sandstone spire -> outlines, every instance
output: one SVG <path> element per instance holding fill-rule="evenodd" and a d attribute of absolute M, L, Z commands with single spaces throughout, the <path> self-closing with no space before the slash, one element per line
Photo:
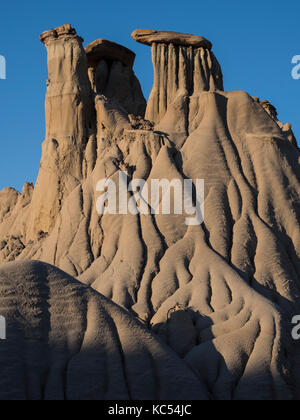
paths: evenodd
<path fill-rule="evenodd" d="M 132 38 L 137 41 L 147 45 L 151 45 L 154 70 L 154 85 L 149 100 L 146 112 L 146 119 L 159 123 L 165 115 L 170 105 L 180 97 L 188 97 L 203 91 L 208 91 L 223 90 L 223 80 L 220 65 L 211 50 L 212 44 L 207 40 L 201 36 L 182 34 L 175 32 L 171 32 L 147 30 L 137 30 L 132 33 Z"/>
<path fill-rule="evenodd" d="M 103 39 L 97 39 L 85 48 L 88 60 L 88 66 L 89 76 L 94 92 L 99 95 L 103 95 L 116 106 L 122 109 L 125 113 L 143 116 L 145 115 L 146 103 L 140 84 L 134 73 L 133 68 L 135 57 L 135 53 L 123 46 L 113 42 Z"/>
<path fill-rule="evenodd" d="M 86 145 L 90 136 L 95 129 L 93 101 L 91 88 L 87 72 L 87 59 L 82 44 L 82 40 L 70 25 L 64 25 L 55 29 L 42 33 L 40 38 L 48 50 L 48 77 L 46 99 L 46 135 L 44 143 L 40 170 L 33 196 L 32 207 L 30 236 L 34 237 L 40 231 L 49 232 L 53 226 L 55 219 L 61 208 L 63 197 L 79 183 L 83 175 L 83 158 Z"/>
<path fill-rule="evenodd" d="M 41 34 L 40 38 L 46 47 L 48 55 L 48 76 L 46 100 L 46 139 L 53 138 L 57 140 L 61 138 L 72 138 L 75 134 L 77 141 L 85 143 L 88 138 L 92 121 L 92 112 L 91 89 L 89 80 L 87 74 L 87 59 L 82 45 L 83 39 L 76 34 L 76 30 L 69 25 L 64 25 L 53 30 L 47 31 Z"/>

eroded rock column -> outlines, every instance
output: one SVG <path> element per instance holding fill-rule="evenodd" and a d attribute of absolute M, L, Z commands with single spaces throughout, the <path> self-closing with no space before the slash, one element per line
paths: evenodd
<path fill-rule="evenodd" d="M 113 42 L 103 39 L 97 39 L 85 48 L 88 60 L 89 76 L 94 92 L 99 95 L 103 95 L 114 105 L 120 108 L 128 114 L 138 115 L 144 117 L 146 108 L 146 101 L 143 95 L 140 84 L 134 73 L 133 68 L 135 57 L 135 53 L 123 46 Z"/>
<path fill-rule="evenodd" d="M 85 144 L 89 136 L 92 120 L 92 103 L 91 88 L 87 72 L 87 58 L 82 44 L 83 40 L 70 25 L 64 25 L 53 30 L 47 31 L 41 34 L 40 38 L 46 47 L 48 55 L 48 75 L 46 101 L 46 139 L 51 137 L 57 140 L 61 138 L 71 138 L 76 136 L 76 142 Z"/>
<path fill-rule="evenodd" d="M 179 96 L 184 97 L 189 97 L 203 91 L 208 91 L 223 90 L 223 80 L 221 68 L 217 60 L 211 50 L 212 44 L 207 40 L 201 36 L 189 35 L 172 32 L 145 30 L 135 30 L 132 35 L 133 39 L 141 43 L 151 46 L 154 71 L 154 83 L 148 103 L 146 113 L 146 119 L 159 123 L 165 115 L 170 104 L 177 100 Z"/>
<path fill-rule="evenodd" d="M 43 33 L 40 38 L 48 50 L 48 75 L 46 101 L 46 135 L 43 148 L 40 170 L 33 197 L 30 226 L 30 238 L 34 238 L 41 232 L 50 232 L 65 198 L 74 188 L 84 176 L 85 169 L 84 160 L 85 148 L 96 127 L 94 111 L 93 95 L 88 75 L 87 57 L 82 45 L 82 40 L 70 25 L 65 25 Z"/>

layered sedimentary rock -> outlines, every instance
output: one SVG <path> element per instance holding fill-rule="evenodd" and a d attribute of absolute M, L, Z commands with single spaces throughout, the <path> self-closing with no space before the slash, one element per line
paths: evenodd
<path fill-rule="evenodd" d="M 4 265 L 0 271 L 0 315 L 6 315 L 14 338 L 6 343 L 7 349 L 1 356 L 6 361 L 19 359 L 19 346 L 33 349 L 39 361 L 39 350 L 48 355 L 41 368 L 38 362 L 20 365 L 20 374 L 30 378 L 30 382 L 7 382 L 7 396 L 51 397 L 56 383 L 60 398 L 91 398 L 174 398 L 204 398 L 233 400 L 250 399 L 300 399 L 300 347 L 291 334 L 291 318 L 300 313 L 300 154 L 297 145 L 278 120 L 274 106 L 240 91 L 223 92 L 221 82 L 221 70 L 208 64 L 212 46 L 200 37 L 146 31 L 138 32 L 142 41 L 153 45 L 153 49 L 170 52 L 171 61 L 160 59 L 161 71 L 154 76 L 178 82 L 171 96 L 171 86 L 165 86 L 171 102 L 153 93 L 148 105 L 147 114 L 157 106 L 154 121 L 145 120 L 143 114 L 134 117 L 117 91 L 111 95 L 115 82 L 107 84 L 107 78 L 101 76 L 95 85 L 91 76 L 100 58 L 102 68 L 112 62 L 131 70 L 133 55 L 109 43 L 96 41 L 84 51 L 80 39 L 68 25 L 43 36 L 51 48 L 58 48 L 57 58 L 64 76 L 79 93 L 64 119 L 49 118 L 46 142 L 56 135 L 59 144 L 66 144 L 67 155 L 45 147 L 38 184 L 34 187 L 26 183 L 22 194 L 10 189 L 0 192 L 0 262 L 19 260 L 18 265 Z M 120 170 L 127 173 L 128 181 L 141 178 L 149 183 L 153 179 L 205 179 L 205 216 L 203 225 L 187 226 L 182 214 L 97 214 L 96 203 L 100 195 L 96 187 L 99 180 L 106 178 L 118 184 Z M 162 392 L 155 394 L 152 386 L 141 390 L 139 363 L 146 364 L 147 384 L 155 380 Z M 81 69 L 78 78 L 69 65 L 69 50 L 79 53 L 76 69 Z M 65 120 L 70 121 L 73 143 L 63 143 Z M 26 259 L 45 261 L 65 271 L 68 275 L 44 265 L 21 262 Z M 110 386 L 103 392 L 103 376 L 119 383 L 118 387 Z M 94 119 L 88 134 L 84 127 L 91 114 Z M 174 385 L 178 379 L 172 372 L 179 370 L 181 392 Z M 169 360 L 172 367 L 162 371 L 161 361 Z M 54 176 L 64 187 L 57 193 Z M 78 376 L 83 377 L 84 386 L 78 390 Z M 199 72 L 195 71 L 195 57 L 199 57 Z M 41 188 L 41 179 L 46 179 L 46 173 L 50 181 Z M 31 236 L 34 214 L 36 237 Z M 109 366 L 104 375 L 98 364 Z M 88 381 L 81 366 L 87 366 Z M 46 172 L 44 162 L 49 162 L 50 170 Z M 59 94 L 57 108 L 64 98 Z M 22 337 L 17 325 L 26 332 Z M 171 377 L 161 387 L 166 375 Z M 14 302 L 21 308 L 20 317 Z M 50 65 L 56 67 L 54 55 Z M 117 359 L 118 373 L 113 367 Z M 40 377 L 47 388 L 40 386 Z M 102 337 L 99 331 L 108 332 Z"/>
<path fill-rule="evenodd" d="M 139 400 L 152 399 L 209 399 L 205 387 L 183 360 L 182 360 L 127 312 L 93 290 L 57 269 L 48 265 L 32 261 L 26 262 L 11 263 L 0 269 L 0 313 L 5 316 L 8 339 L 0 344 L 0 400 L 72 400 L 135 399 Z"/>
<path fill-rule="evenodd" d="M 176 32 L 168 31 L 144 30 L 136 30 L 131 34 L 134 40 L 143 44 L 151 46 L 154 43 L 172 44 L 175 45 L 199 48 L 202 47 L 211 50 L 212 46 L 212 43 L 203 37 L 197 35 L 185 34 Z"/>
<path fill-rule="evenodd" d="M 87 73 L 87 60 L 82 44 L 82 40 L 70 25 L 65 25 L 50 31 L 44 32 L 40 38 L 47 48 L 48 56 L 48 75 L 46 99 L 46 135 L 43 147 L 43 153 L 41 163 L 41 167 L 34 192 L 31 219 L 30 239 L 34 239 L 40 231 L 47 233 L 53 228 L 56 219 L 62 207 L 63 200 L 81 181 L 85 173 L 84 154 L 88 141 L 92 139 L 95 129 L 95 118 L 92 97 L 92 92 Z"/>
<path fill-rule="evenodd" d="M 170 124 L 178 134 L 178 130 L 187 131 L 188 127 L 188 122 L 185 118 L 184 121 L 176 122 L 175 114 L 183 111 L 187 116 L 190 112 L 193 119 L 195 110 L 198 105 L 196 97 L 203 91 L 210 91 L 223 90 L 223 79 L 220 65 L 211 50 L 212 44 L 203 37 L 170 32 L 137 30 L 133 32 L 132 37 L 137 41 L 147 45 L 151 45 L 154 70 L 154 83 L 147 106 L 146 114 L 146 118 L 157 123 L 162 122 L 164 118 L 171 119 Z M 181 123 L 181 127 L 177 126 Z"/>
<path fill-rule="evenodd" d="M 123 46 L 103 39 L 98 39 L 85 48 L 88 60 L 89 75 L 93 89 L 98 95 L 103 95 L 117 107 L 123 109 L 128 114 L 145 116 L 146 102 L 143 95 L 140 84 L 133 71 L 133 66 L 135 59 L 135 54 L 131 51 Z"/>

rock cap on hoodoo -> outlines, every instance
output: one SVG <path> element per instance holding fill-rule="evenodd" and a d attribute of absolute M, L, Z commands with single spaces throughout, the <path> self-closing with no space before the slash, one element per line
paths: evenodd
<path fill-rule="evenodd" d="M 143 44 L 150 45 L 153 43 L 158 43 L 171 44 L 183 46 L 191 46 L 197 48 L 202 47 L 211 50 L 212 48 L 212 43 L 203 37 L 196 35 L 186 34 L 175 32 L 168 31 L 146 30 L 140 29 L 142 30 L 135 30 L 131 35 L 134 40 Z"/>
<path fill-rule="evenodd" d="M 68 36 L 73 37 L 77 37 L 81 42 L 85 41 L 82 38 L 77 35 L 76 30 L 70 25 L 72 24 L 67 24 L 60 26 L 51 30 L 48 30 L 44 32 L 40 35 L 40 39 L 42 43 L 46 44 L 48 40 L 53 39 L 57 39 Z"/>
<path fill-rule="evenodd" d="M 98 39 L 86 46 L 85 51 L 88 58 L 88 62 L 89 66 L 95 65 L 101 60 L 109 60 L 118 61 L 122 62 L 125 66 L 133 67 L 134 62 L 136 56 L 134 52 L 123 46 L 114 42 L 104 39 Z"/>

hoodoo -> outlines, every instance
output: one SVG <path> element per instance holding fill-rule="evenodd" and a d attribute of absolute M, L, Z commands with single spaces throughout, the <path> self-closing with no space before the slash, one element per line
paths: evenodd
<path fill-rule="evenodd" d="M 25 184 L 22 194 L 10 188 L 0 191 L 0 263 L 10 262 L 0 267 L 0 315 L 6 318 L 7 339 L 0 344 L 0 399 L 146 399 L 279 400 L 300 399 L 300 341 L 294 341 L 292 320 L 300 311 L 300 153 L 290 125 L 279 122 L 275 106 L 243 91 L 224 92 L 222 74 L 210 42 L 199 36 L 159 31 L 135 31 L 132 38 L 152 47 L 154 67 L 154 85 L 144 118 L 146 103 L 133 69 L 135 54 L 127 48 L 100 38 L 85 48 L 72 25 L 65 25 L 40 35 L 48 51 L 49 77 L 46 98 L 46 134 L 37 185 Z M 204 222 L 187 227 L 185 215 L 172 205 L 168 211 L 146 212 L 125 211 L 136 195 L 130 186 L 158 185 L 157 180 L 164 185 L 185 185 L 204 185 Z M 99 198 L 109 184 L 113 186 L 117 214 L 96 211 Z M 174 187 L 162 188 L 164 196 L 176 197 Z"/>
<path fill-rule="evenodd" d="M 135 59 L 135 53 L 123 46 L 113 42 L 103 39 L 97 39 L 86 47 L 85 51 L 87 55 L 89 72 L 89 76 L 93 89 L 96 94 L 103 95 L 117 106 L 129 114 L 144 116 L 146 108 L 146 102 L 140 84 L 133 71 L 133 66 Z"/>
<path fill-rule="evenodd" d="M 95 121 L 93 107 L 92 92 L 87 72 L 87 61 L 85 52 L 82 45 L 83 39 L 77 35 L 76 30 L 67 24 L 41 34 L 40 39 L 47 48 L 48 58 L 48 76 L 45 108 L 46 122 L 46 134 L 44 143 L 40 170 L 32 200 L 31 227 L 29 237 L 34 239 L 39 231 L 50 232 L 53 227 L 57 216 L 61 208 L 64 197 L 77 185 L 84 176 L 83 159 L 86 145 L 95 128 Z"/>
<path fill-rule="evenodd" d="M 146 118 L 157 123 L 161 122 L 166 114 L 170 106 L 188 108 L 188 98 L 201 92 L 206 91 L 210 91 L 223 90 L 223 80 L 221 68 L 216 58 L 211 50 L 212 44 L 207 40 L 201 36 L 182 34 L 175 32 L 171 32 L 148 30 L 137 30 L 132 33 L 132 38 L 138 42 L 148 45 L 151 45 L 154 70 L 154 85 L 148 103 L 146 113 Z"/>

